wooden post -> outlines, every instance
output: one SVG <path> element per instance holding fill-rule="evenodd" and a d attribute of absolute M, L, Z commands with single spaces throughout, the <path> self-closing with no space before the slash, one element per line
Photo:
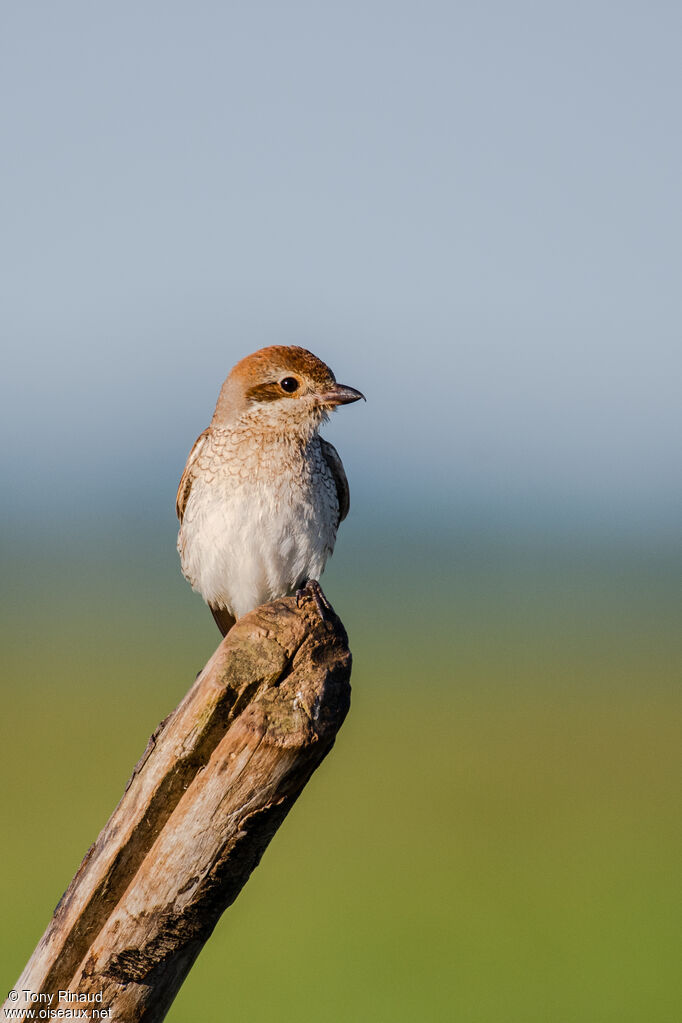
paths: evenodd
<path fill-rule="evenodd" d="M 351 658 L 343 625 L 330 608 L 322 614 L 312 589 L 298 598 L 284 598 L 250 612 L 229 632 L 176 710 L 154 731 L 117 808 L 84 859 L 4 1008 L 19 1011 L 26 1008 L 87 1010 L 87 1019 L 108 1018 L 120 1023 L 162 1020 L 187 974 L 223 911 L 235 900 L 280 824 L 317 766 L 329 751 L 349 707 Z"/>

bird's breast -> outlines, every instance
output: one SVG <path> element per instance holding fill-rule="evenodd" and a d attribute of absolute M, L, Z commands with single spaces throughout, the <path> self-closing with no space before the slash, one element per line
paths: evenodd
<path fill-rule="evenodd" d="M 291 592 L 307 577 L 318 578 L 335 543 L 338 505 L 334 483 L 317 443 L 305 447 L 247 444 L 244 437 L 239 444 L 230 443 L 229 437 L 220 439 L 199 457 L 178 540 L 184 575 L 209 603 L 227 609 L 238 617 L 262 603 Z"/>

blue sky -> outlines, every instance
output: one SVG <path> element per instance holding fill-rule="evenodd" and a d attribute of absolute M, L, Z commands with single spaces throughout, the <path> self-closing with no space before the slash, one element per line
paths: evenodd
<path fill-rule="evenodd" d="M 6 6 L 0 39 L 3 157 L 2 219 L 3 459 L 12 515 L 37 506 L 62 515 L 125 497 L 166 507 L 193 439 L 208 422 L 221 381 L 235 360 L 266 343 L 301 343 L 327 360 L 341 380 L 364 390 L 369 403 L 340 411 L 329 431 L 367 499 L 504 509 L 573 506 L 577 513 L 660 523 L 680 518 L 681 259 L 680 8 L 672 4 L 412 3 L 122 3 L 109 7 L 67 1 Z"/>

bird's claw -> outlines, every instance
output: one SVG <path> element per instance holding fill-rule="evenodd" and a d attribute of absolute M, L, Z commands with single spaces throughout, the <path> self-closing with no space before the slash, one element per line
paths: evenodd
<path fill-rule="evenodd" d="M 296 591 L 297 606 L 300 607 L 302 602 L 307 598 L 312 598 L 316 606 L 321 619 L 326 622 L 333 611 L 332 607 L 323 592 L 318 581 L 313 579 L 309 579 L 304 586 Z"/>

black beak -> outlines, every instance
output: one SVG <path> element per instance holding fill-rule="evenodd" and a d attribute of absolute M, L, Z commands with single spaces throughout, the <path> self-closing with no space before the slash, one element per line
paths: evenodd
<path fill-rule="evenodd" d="M 330 389 L 318 396 L 321 403 L 326 405 L 335 406 L 353 403 L 361 399 L 366 400 L 364 395 L 360 391 L 348 386 L 338 384 L 334 384 Z"/>

